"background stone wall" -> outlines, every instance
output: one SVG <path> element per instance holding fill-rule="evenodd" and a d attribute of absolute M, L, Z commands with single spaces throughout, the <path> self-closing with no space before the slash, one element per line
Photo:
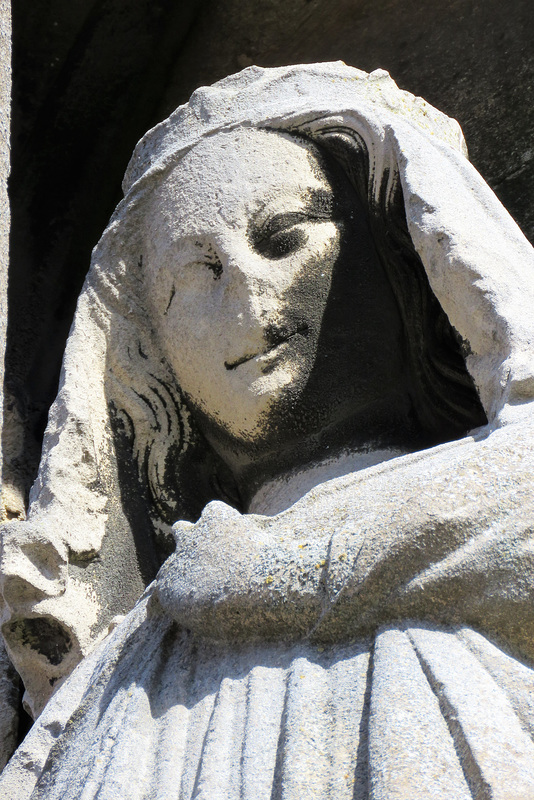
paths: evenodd
<path fill-rule="evenodd" d="M 462 123 L 472 160 L 532 240 L 534 236 L 534 204 L 530 188 L 534 177 L 534 56 L 532 45 L 534 6 L 531 0 L 447 0 L 261 0 L 139 0 L 131 4 L 116 0 L 18 0 L 13 9 L 14 51 L 11 265 L 9 279 L 9 310 L 5 447 L 6 516 L 22 517 L 26 493 L 35 475 L 48 408 L 56 392 L 63 347 L 93 247 L 120 196 L 120 180 L 136 140 L 197 88 L 253 63 L 265 66 L 339 59 L 367 71 L 380 67 L 387 69 L 401 87 L 421 96 Z"/>
<path fill-rule="evenodd" d="M 10 106 L 11 84 L 11 13 L 9 0 L 0 0 L 0 397 L 1 397 L 4 375 L 4 352 L 7 322 L 7 280 L 9 256 L 9 231 L 10 217 L 8 199 L 8 181 L 10 166 Z M 0 432 L 2 428 L 3 405 L 0 399 Z M 0 476 L 2 463 L 0 451 Z"/>

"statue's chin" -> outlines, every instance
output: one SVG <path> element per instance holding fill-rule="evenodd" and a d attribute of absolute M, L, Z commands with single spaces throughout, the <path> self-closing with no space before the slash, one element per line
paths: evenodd
<path fill-rule="evenodd" d="M 189 404 L 203 432 L 209 440 L 225 442 L 233 449 L 252 449 L 259 455 L 265 448 L 269 448 L 274 432 L 286 426 L 291 417 L 295 415 L 305 382 L 293 365 L 283 364 L 276 366 L 266 374 L 262 374 L 261 366 L 251 360 L 237 368 L 242 372 L 233 379 L 230 391 L 221 392 L 216 398 L 217 387 L 214 386 L 211 402 L 207 403 L 204 398 L 198 405 L 188 397 Z M 280 445 L 279 434 L 277 440 Z"/>

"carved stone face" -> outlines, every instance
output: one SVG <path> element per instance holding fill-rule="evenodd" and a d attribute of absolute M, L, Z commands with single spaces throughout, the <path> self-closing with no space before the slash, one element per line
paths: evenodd
<path fill-rule="evenodd" d="M 329 175 L 314 145 L 289 134 L 243 128 L 209 137 L 192 149 L 155 190 L 147 217 L 146 290 L 160 345 L 193 409 L 215 429 L 219 429 L 236 442 L 253 443 L 284 437 L 310 436 L 397 391 L 402 373 L 401 325 L 395 300 L 375 253 L 364 214 L 346 179 Z"/>

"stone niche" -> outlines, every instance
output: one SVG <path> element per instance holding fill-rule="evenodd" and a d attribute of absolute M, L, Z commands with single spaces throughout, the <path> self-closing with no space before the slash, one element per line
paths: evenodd
<path fill-rule="evenodd" d="M 163 798 L 179 777 L 167 771 L 166 730 L 188 743 L 179 778 L 184 796 L 235 796 L 272 796 L 363 797 L 389 798 L 400 774 L 407 798 L 429 772 L 442 796 L 477 797 L 489 787 L 504 797 L 534 797 L 529 706 L 532 624 L 527 594 L 532 571 L 524 540 L 531 500 L 529 279 L 530 249 L 482 181 L 465 190 L 475 239 L 454 214 L 445 183 L 461 186 L 466 144 L 450 116 L 460 121 L 473 163 L 531 241 L 534 237 L 532 124 L 534 65 L 530 42 L 534 11 L 527 0 L 479 5 L 463 0 L 435 8 L 424 2 L 293 0 L 287 3 L 183 2 L 54 1 L 43 7 L 26 0 L 13 7 L 12 215 L 3 429 L 3 519 L 10 521 L 3 538 L 4 629 L 10 654 L 26 684 L 24 707 L 40 720 L 0 781 L 0 797 L 78 797 L 88 780 L 110 793 L 132 740 L 146 737 L 147 747 L 130 749 L 148 775 L 161 769 Z M 338 60 L 371 74 L 369 92 L 455 150 L 460 167 L 429 159 L 444 188 L 434 196 L 414 167 L 418 159 L 401 130 L 382 152 L 365 126 L 354 129 L 365 144 L 357 160 L 362 175 L 370 152 L 391 159 L 390 208 L 421 277 L 401 301 L 389 275 L 373 293 L 327 270 L 315 250 L 305 268 L 319 282 L 311 292 L 298 282 L 267 289 L 303 313 L 274 316 L 260 346 L 252 334 L 225 356 L 221 381 L 213 361 L 204 384 L 196 378 L 209 353 L 189 349 L 185 362 L 164 351 L 172 373 L 181 375 L 179 398 L 162 372 L 154 403 L 187 411 L 168 415 L 169 434 L 193 443 L 180 463 L 180 493 L 173 482 L 164 444 L 145 435 L 151 424 L 124 399 L 125 386 L 145 398 L 132 369 L 109 353 L 108 341 L 123 342 L 132 332 L 113 311 L 93 329 L 94 302 L 83 287 L 94 247 L 121 196 L 121 181 L 136 141 L 202 87 L 255 64 L 266 68 Z M 227 187 L 242 163 L 261 164 L 261 154 L 273 151 L 272 175 L 292 163 L 298 185 L 311 162 L 306 211 L 317 227 L 333 225 L 341 239 L 327 243 L 339 262 L 364 241 L 382 264 L 389 245 L 372 210 L 368 229 L 343 234 L 364 192 L 352 170 L 353 147 L 301 121 L 287 122 L 296 104 L 253 120 L 258 136 L 218 131 L 198 163 L 183 161 L 182 172 Z M 357 387 L 362 359 L 375 364 L 375 389 L 411 379 L 382 365 L 369 332 L 379 327 L 392 364 L 398 328 L 411 326 L 407 297 L 429 281 L 429 314 L 448 342 L 436 363 L 453 383 L 432 378 L 409 414 L 403 393 L 354 423 L 328 417 L 347 384 Z M 243 415 L 224 379 L 294 343 L 304 342 L 299 369 L 312 357 L 323 367 L 309 374 L 307 403 L 295 409 L 292 396 L 271 419 L 269 406 Z M 177 288 L 149 270 L 175 258 L 164 236 L 166 210 L 152 245 L 128 253 L 146 286 L 150 315 L 170 325 L 157 333 L 162 343 L 188 340 L 187 314 L 171 324 Z M 311 234 L 291 230 L 284 206 L 273 224 L 248 221 L 241 245 L 278 266 Z M 18 698 L 18 680 L 4 657 L 5 759 L 32 723 Z M 173 125 L 166 121 L 137 149 L 125 180 L 125 192 L 151 172 L 146 153 L 163 160 Z M 259 470 L 247 468 L 248 450 L 235 447 L 235 430 L 253 440 L 267 418 L 279 454 Z M 191 130 L 224 113 L 216 91 L 195 94 L 188 109 Z M 364 309 L 358 341 L 345 345 L 343 365 L 334 361 L 352 305 L 369 309 L 380 295 L 380 322 Z M 170 208 L 175 196 L 195 197 L 182 173 L 155 188 L 155 207 Z M 105 784 L 94 772 L 121 713 L 127 721 Z M 199 257 L 217 287 L 229 266 L 211 242 Z M 320 430 L 323 417 L 330 432 L 289 450 L 280 444 L 302 433 L 302 418 Z M 99 282 L 110 254 L 109 236 L 95 253 L 96 297 L 112 304 Z M 318 285 L 328 272 L 331 297 L 345 295 L 334 311 L 320 304 Z M 336 334 L 314 340 L 311 306 Z M 374 403 L 373 384 L 363 381 L 349 402 Z M 73 387 L 81 381 L 94 388 L 89 414 Z M 354 503 L 360 527 L 376 532 L 366 550 L 355 536 Z M 254 69 L 227 90 L 238 94 L 262 75 Z M 59 399 L 50 412 L 77 303 Z M 114 373 L 124 385 L 117 394 L 94 376 Z M 210 203 L 200 192 L 189 218 L 201 219 Z M 139 340 L 137 367 L 152 358 L 151 343 Z M 306 96 L 309 67 L 289 79 Z M 424 477 L 415 454 L 437 450 Z M 269 72 L 264 81 L 283 97 L 285 83 Z M 483 250 L 490 241 L 495 251 L 471 263 L 469 249 Z M 277 392 L 274 362 L 261 390 Z M 509 284 L 492 260 L 513 265 Z M 296 734 L 304 708 L 310 739 Z M 331 82 L 353 74 L 329 65 Z M 499 730 L 514 755 L 512 768 L 499 741 Z M 149 796 L 150 778 L 140 778 L 139 798 Z M 486 702 L 499 723 L 486 730 Z M 98 705 L 106 710 L 98 726 L 90 715 Z M 47 418 L 51 426 L 37 477 Z M 254 184 L 265 182 L 270 170 L 263 165 Z M 134 686 L 141 687 L 125 705 L 120 698 Z M 440 217 L 428 222 L 421 200 Z M 454 274 L 444 279 L 440 270 L 446 259 Z M 374 430 L 374 439 L 357 438 L 361 429 Z M 27 522 L 29 489 L 38 477 Z M 229 219 L 243 194 L 238 184 Z M 223 167 L 225 150 L 240 154 Z M 91 342 L 91 359 L 85 360 L 84 337 Z M 286 458 L 295 469 L 279 478 Z M 94 452 L 104 465 L 92 475 Z M 44 579 L 34 581 L 25 558 Z M 287 384 L 299 382 L 288 366 Z"/>

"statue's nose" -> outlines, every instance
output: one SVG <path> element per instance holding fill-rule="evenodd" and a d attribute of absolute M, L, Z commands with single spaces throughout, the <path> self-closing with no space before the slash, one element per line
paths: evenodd
<path fill-rule="evenodd" d="M 255 251 L 250 245 L 240 242 L 236 244 L 232 243 L 221 249 L 220 255 L 222 268 L 221 277 L 224 281 L 226 294 L 240 300 L 245 303 L 249 302 L 255 305 L 267 304 L 269 307 L 278 302 L 292 281 L 292 273 L 288 266 L 275 263 Z"/>
<path fill-rule="evenodd" d="M 271 320 L 277 316 L 281 303 L 281 294 L 283 290 L 277 283 L 274 275 L 270 273 L 264 260 L 250 253 L 247 257 L 229 257 L 223 267 L 223 273 L 221 278 L 224 282 L 224 306 L 230 316 L 239 319 L 241 326 L 251 332 L 257 328 L 258 340 L 263 339 L 266 326 Z"/>

